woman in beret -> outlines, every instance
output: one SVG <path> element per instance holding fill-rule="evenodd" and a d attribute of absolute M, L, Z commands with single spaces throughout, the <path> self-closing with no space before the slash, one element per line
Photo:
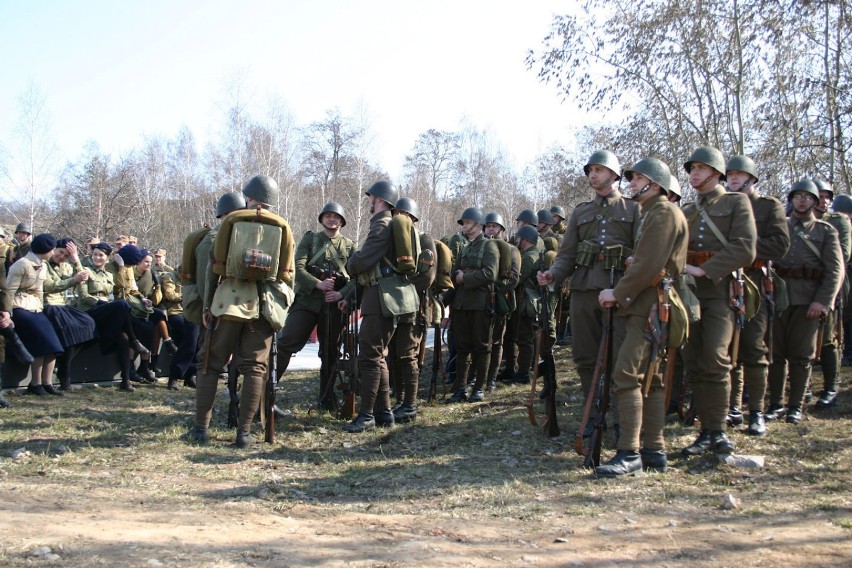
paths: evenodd
<path fill-rule="evenodd" d="M 42 233 L 33 238 L 29 252 L 10 266 L 7 276 L 6 304 L 12 306 L 12 318 L 17 332 L 27 349 L 34 358 L 32 365 L 31 381 L 27 388 L 28 393 L 43 396 L 50 394 L 61 395 L 63 394 L 52 386 L 52 377 L 56 356 L 64 352 L 61 342 L 48 318 L 44 313 L 43 296 L 43 288 L 47 275 L 46 263 L 52 257 L 57 240 L 48 233 Z"/>
<path fill-rule="evenodd" d="M 76 290 L 77 298 L 77 307 L 87 312 L 95 322 L 102 354 L 117 353 L 121 370 L 121 380 L 120 389 L 130 392 L 136 389 L 130 384 L 131 370 L 131 349 L 145 358 L 150 353 L 136 337 L 131 322 L 131 308 L 128 302 L 119 299 L 110 301 L 110 297 L 114 290 L 113 274 L 106 268 L 112 249 L 107 243 L 100 242 L 92 246 L 91 267 L 85 268 L 89 274 L 88 278 L 78 283 Z"/>

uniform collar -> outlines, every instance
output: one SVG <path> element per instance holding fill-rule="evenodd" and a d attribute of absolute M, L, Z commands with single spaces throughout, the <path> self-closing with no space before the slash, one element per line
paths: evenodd
<path fill-rule="evenodd" d="M 649 210 L 655 205 L 663 202 L 667 202 L 667 197 L 663 194 L 658 194 L 650 198 L 640 205 L 641 212 L 644 213 Z"/>
<path fill-rule="evenodd" d="M 707 193 L 700 196 L 699 199 L 699 204 L 703 206 L 707 203 L 719 197 L 726 192 L 723 186 L 717 185 L 716 187 Z"/>
<path fill-rule="evenodd" d="M 603 206 L 608 206 L 613 204 L 619 200 L 623 197 L 621 193 L 617 188 L 613 188 L 610 194 L 604 197 L 596 195 L 596 202 Z"/>
<path fill-rule="evenodd" d="M 33 264 L 36 268 L 40 268 L 43 264 L 45 262 L 30 250 L 24 258 Z"/>

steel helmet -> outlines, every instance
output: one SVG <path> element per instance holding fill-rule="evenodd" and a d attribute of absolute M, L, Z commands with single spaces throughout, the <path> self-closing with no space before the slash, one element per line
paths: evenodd
<path fill-rule="evenodd" d="M 500 214 L 495 212 L 490 212 L 485 217 L 485 224 L 493 223 L 499 225 L 503 231 L 506 229 L 504 220 Z"/>
<path fill-rule="evenodd" d="M 326 213 L 330 212 L 335 213 L 340 216 L 342 220 L 341 227 L 346 227 L 346 222 L 345 213 L 343 207 L 339 203 L 335 202 L 330 202 L 324 206 L 318 217 L 318 221 L 321 221 L 322 216 Z"/>
<path fill-rule="evenodd" d="M 667 165 L 659 159 L 650 157 L 641 159 L 631 169 L 625 170 L 624 174 L 626 179 L 630 181 L 636 173 L 643 175 L 653 182 L 661 186 L 664 191 L 668 192 L 671 178 L 671 174 Z"/>
<path fill-rule="evenodd" d="M 831 207 L 833 211 L 837 212 L 846 213 L 852 213 L 852 197 L 846 194 L 842 194 L 837 196 L 833 199 Z"/>
<path fill-rule="evenodd" d="M 527 223 L 531 225 L 536 225 L 538 222 L 538 218 L 535 212 L 529 209 L 525 209 L 519 213 L 515 220 L 520 221 Z"/>
<path fill-rule="evenodd" d="M 621 167 L 617 157 L 612 152 L 605 150 L 598 150 L 593 152 L 583 169 L 586 176 L 589 174 L 590 166 L 595 165 L 600 165 L 607 168 L 617 175 L 616 180 L 621 179 Z"/>
<path fill-rule="evenodd" d="M 372 185 L 365 193 L 366 195 L 378 198 L 388 203 L 392 208 L 399 199 L 398 191 L 391 184 L 391 183 L 385 180 L 379 180 Z"/>
<path fill-rule="evenodd" d="M 720 180 L 725 180 L 725 161 L 721 151 L 716 148 L 708 146 L 702 146 L 694 150 L 687 161 L 684 164 L 684 168 L 688 174 L 691 169 L 693 162 L 697 162 L 705 164 L 721 174 Z"/>
<path fill-rule="evenodd" d="M 818 202 L 819 198 L 819 189 L 812 179 L 803 179 L 796 182 L 788 193 L 787 198 L 788 202 L 791 202 L 793 194 L 798 191 L 803 191 L 811 194 Z"/>
<path fill-rule="evenodd" d="M 829 193 L 832 200 L 834 197 L 834 192 L 833 187 L 830 182 L 820 179 L 814 179 L 813 181 L 817 187 L 818 191 L 825 191 Z"/>
<path fill-rule="evenodd" d="M 562 218 L 563 219 L 567 219 L 567 215 L 565 210 L 562 206 L 555 205 L 550 208 L 550 211 L 552 215 L 556 215 Z"/>
<path fill-rule="evenodd" d="M 17 225 L 15 229 L 15 232 L 23 232 L 28 234 L 32 234 L 32 228 L 30 224 L 28 223 L 22 222 Z"/>
<path fill-rule="evenodd" d="M 461 225 L 464 220 L 469 220 L 484 226 L 485 222 L 485 217 L 482 211 L 477 207 L 471 207 L 464 210 L 457 223 Z"/>
<path fill-rule="evenodd" d="M 216 218 L 220 218 L 234 211 L 246 208 L 246 201 L 243 195 L 237 192 L 228 192 L 219 197 L 217 203 L 215 213 Z"/>
<path fill-rule="evenodd" d="M 538 233 L 534 227 L 526 225 L 518 229 L 516 235 L 519 239 L 523 239 L 528 241 L 535 245 L 539 237 Z"/>
<path fill-rule="evenodd" d="M 252 178 L 242 190 L 243 195 L 247 198 L 250 198 L 265 205 L 270 206 L 278 201 L 279 189 L 277 182 L 269 176 L 263 175 L 259 175 Z"/>
<path fill-rule="evenodd" d="M 670 183 L 668 189 L 670 195 L 673 194 L 681 198 L 682 194 L 681 186 L 676 176 L 670 173 Z"/>
<path fill-rule="evenodd" d="M 537 216 L 537 223 L 545 223 L 549 226 L 554 224 L 552 215 L 549 209 L 543 209 L 538 211 Z"/>
<path fill-rule="evenodd" d="M 413 199 L 406 197 L 402 197 L 397 200 L 394 208 L 399 211 L 401 211 L 409 214 L 413 217 L 415 222 L 419 221 L 420 216 L 419 212 L 419 208 L 417 204 Z"/>
<path fill-rule="evenodd" d="M 759 178 L 756 167 L 752 159 L 743 155 L 735 155 L 729 159 L 726 165 L 726 172 L 733 170 L 737 170 L 742 171 L 754 177 L 757 182 Z"/>

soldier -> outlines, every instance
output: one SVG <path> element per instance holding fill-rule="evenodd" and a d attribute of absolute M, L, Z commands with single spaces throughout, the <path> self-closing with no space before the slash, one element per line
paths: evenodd
<path fill-rule="evenodd" d="M 682 197 L 682 189 L 680 183 L 675 175 L 671 174 L 670 179 L 667 195 L 668 200 L 673 203 L 680 204 Z"/>
<path fill-rule="evenodd" d="M 345 211 L 339 203 L 331 202 L 325 205 L 318 216 L 318 221 L 322 227 L 322 231 L 306 231 L 296 249 L 296 299 L 288 315 L 284 328 L 278 338 L 278 359 L 277 370 L 279 378 L 286 370 L 292 356 L 305 346 L 314 328 L 317 328 L 321 362 L 318 407 L 329 411 L 334 410 L 334 377 L 327 363 L 328 357 L 337 358 L 342 330 L 344 325 L 344 315 L 337 306 L 338 302 L 354 288 L 355 282 L 351 280 L 345 266 L 355 249 L 355 242 L 341 234 L 341 229 L 346 226 Z"/>
<path fill-rule="evenodd" d="M 283 294 L 292 282 L 293 267 L 292 262 L 292 236 L 286 221 L 269 211 L 273 203 L 278 203 L 279 186 L 270 176 L 260 175 L 251 179 L 242 190 L 248 209 L 258 210 L 256 216 L 269 221 L 258 228 L 260 242 L 267 242 L 266 231 L 277 238 L 278 251 L 271 245 L 257 252 L 258 260 L 271 267 L 278 265 L 278 272 L 263 283 L 240 276 L 239 268 L 245 265 L 245 252 L 233 243 L 227 248 L 227 259 L 216 259 L 217 263 L 227 261 L 227 265 L 236 265 L 237 269 L 226 273 L 220 282 L 211 263 L 208 268 L 203 299 L 203 323 L 207 328 L 205 340 L 199 353 L 199 360 L 205 362 L 197 380 L 195 423 L 189 437 L 194 442 L 205 443 L 209 440 L 208 429 L 215 398 L 219 373 L 230 357 L 234 356 L 243 379 L 238 429 L 235 442 L 236 447 L 245 448 L 255 443 L 250 430 L 261 399 L 267 375 L 269 355 L 277 326 L 284 323 L 270 319 L 280 314 L 287 307 L 277 294 L 265 294 L 267 304 L 270 296 L 275 297 L 275 305 L 260 309 L 261 292 L 276 287 Z M 218 249 L 214 240 L 214 259 Z M 243 213 L 235 211 L 232 216 Z"/>
<path fill-rule="evenodd" d="M 537 215 L 538 219 L 537 230 L 545 245 L 545 251 L 552 250 L 557 251 L 561 242 L 561 236 L 552 231 L 553 217 L 549 210 L 545 209 L 541 209 Z"/>
<path fill-rule="evenodd" d="M 516 289 L 517 305 L 515 316 L 514 339 L 518 347 L 518 369 L 511 379 L 511 383 L 526 384 L 530 382 L 530 372 L 534 363 L 535 326 L 538 317 L 540 294 L 536 276 L 539 270 L 541 254 L 535 246 L 538 235 L 533 227 L 521 227 L 516 234 L 518 238 L 518 246 L 522 256 L 519 278 L 519 284 Z M 509 370 L 507 357 L 507 371 Z"/>
<path fill-rule="evenodd" d="M 163 270 L 167 265 L 161 264 L 161 271 L 158 275 L 162 291 L 162 306 L 168 317 L 168 327 L 176 349 L 171 358 L 169 367 L 167 389 L 172 390 L 179 390 L 178 381 L 182 379 L 185 387 L 196 388 L 197 384 L 197 371 L 195 357 L 199 334 L 199 326 L 184 317 L 184 309 L 182 303 L 182 285 L 175 271 Z"/>
<path fill-rule="evenodd" d="M 848 366 L 852 365 L 852 335 L 850 335 L 849 325 L 852 320 L 852 311 L 849 300 L 849 294 L 848 291 L 844 297 L 843 332 L 844 343 L 841 364 L 843 366 Z M 832 202 L 831 211 L 845 215 L 848 219 L 852 218 L 852 197 L 845 194 L 840 194 Z M 829 405 L 836 401 L 836 389 L 835 392 L 835 397 L 828 396 L 825 401 L 817 401 L 817 407 L 823 407 L 828 403 Z M 847 263 L 845 273 L 848 275 L 850 268 L 850 263 Z M 845 284 L 849 284 L 848 277 Z"/>
<path fill-rule="evenodd" d="M 840 360 L 840 344 L 843 313 L 849 292 L 849 283 L 845 276 L 845 268 L 852 254 L 852 226 L 847 215 L 827 209 L 831 206 L 833 210 L 834 193 L 832 185 L 826 181 L 817 179 L 813 180 L 819 191 L 820 198 L 814 209 L 816 218 L 829 223 L 837 230 L 843 259 L 844 273 L 841 290 L 836 297 L 834 306 L 826 315 L 824 339 L 824 345 L 820 347 L 820 365 L 822 370 L 824 387 L 821 396 L 815 405 L 819 408 L 824 408 L 835 404 L 838 383 Z M 810 384 L 806 393 L 806 402 L 810 401 Z"/>
<path fill-rule="evenodd" d="M 419 313 L 398 317 L 396 330 L 393 335 L 389 347 L 391 381 L 395 386 L 395 390 L 400 403 L 393 411 L 395 422 L 404 423 L 415 420 L 417 415 L 417 395 L 419 384 L 420 371 L 418 357 L 428 327 L 427 314 L 430 304 L 427 294 L 437 272 L 436 260 L 437 252 L 432 238 L 426 234 L 418 231 L 421 251 L 431 251 L 432 263 L 428 270 L 419 271 L 412 279 L 420 299 L 420 309 Z M 404 197 L 396 201 L 393 215 L 406 215 L 414 223 L 418 222 L 420 213 L 417 203 L 412 199 Z"/>
<path fill-rule="evenodd" d="M 393 238 L 391 226 L 392 209 L 398 198 L 398 191 L 388 181 L 380 180 L 373 184 L 367 192 L 369 211 L 372 215 L 368 234 L 363 246 L 349 258 L 346 268 L 353 277 L 357 276 L 359 286 L 363 286 L 360 301 L 362 320 L 358 340 L 359 349 L 358 364 L 360 379 L 360 394 L 358 416 L 343 427 L 346 432 L 359 433 L 377 426 L 389 427 L 394 425 L 394 416 L 391 409 L 389 377 L 386 353 L 394 332 L 394 318 L 383 316 L 378 279 L 394 276 L 393 251 Z"/>
<path fill-rule="evenodd" d="M 642 389 L 651 354 L 651 345 L 646 336 L 647 322 L 652 309 L 658 302 L 658 288 L 661 277 L 676 278 L 682 273 L 686 260 L 688 230 L 683 213 L 666 198 L 671 174 L 667 165 L 655 158 L 644 158 L 625 172 L 634 200 L 641 205 L 642 220 L 630 266 L 615 288 L 602 290 L 598 296 L 602 309 L 618 307 L 617 316 L 625 321 L 626 334 L 613 369 L 613 383 L 616 389 L 620 430 L 616 455 L 604 465 L 596 467 L 595 474 L 600 477 L 616 477 L 640 473 L 644 468 L 664 472 L 667 468 L 663 434 L 665 422 L 665 391 L 659 371 L 653 374 L 647 396 L 643 397 Z"/>
<path fill-rule="evenodd" d="M 170 266 L 166 263 L 166 257 L 167 251 L 161 247 L 154 252 L 153 257 L 154 262 L 151 269 L 158 277 L 161 273 L 170 272 L 174 272 L 174 268 Z"/>
<path fill-rule="evenodd" d="M 491 239 L 498 245 L 500 256 L 500 266 L 507 268 L 498 273 L 495 285 L 496 301 L 489 368 L 487 374 L 486 390 L 490 392 L 496 390 L 496 377 L 503 354 L 503 348 L 508 321 L 515 311 L 516 305 L 516 288 L 519 282 L 521 258 L 520 251 L 504 239 L 505 227 L 503 219 L 500 214 L 492 212 L 485 216 L 485 237 Z M 508 358 L 514 367 L 514 355 Z M 513 341 L 509 340 L 511 350 Z"/>
<path fill-rule="evenodd" d="M 555 205 L 550 208 L 553 220 L 553 224 L 552 228 L 553 232 L 560 236 L 564 235 L 567 227 L 566 224 L 567 215 L 565 209 L 559 205 Z"/>
<path fill-rule="evenodd" d="M 584 397 L 588 397 L 603 329 L 603 314 L 598 298 L 601 290 L 614 287 L 623 272 L 624 262 L 632 253 L 634 239 L 640 223 L 639 206 L 635 201 L 625 199 L 615 185 L 621 178 L 621 168 L 615 155 L 606 150 L 594 151 L 583 169 L 595 194 L 595 199 L 578 205 L 571 214 L 561 247 L 551 268 L 538 275 L 539 285 L 558 284 L 570 276 L 571 299 L 570 312 L 573 347 L 572 356 L 581 381 Z M 616 318 L 613 335 L 613 352 L 617 352 L 624 336 L 624 322 Z"/>
<path fill-rule="evenodd" d="M 787 284 L 790 306 L 775 320 L 773 358 L 769 371 L 769 407 L 766 413 L 766 420 L 776 420 L 785 417 L 788 423 L 798 424 L 801 420 L 806 388 L 810 378 L 811 362 L 817 348 L 816 341 L 820 326 L 825 324 L 825 316 L 832 308 L 843 279 L 843 259 L 837 231 L 828 223 L 816 219 L 813 210 L 819 198 L 818 188 L 813 181 L 805 179 L 794 184 L 788 195 L 788 201 L 793 202 L 793 210 L 787 221 L 791 238 L 791 246 L 777 266 L 777 273 Z M 789 397 L 786 409 L 782 404 L 789 363 L 790 385 Z"/>
<path fill-rule="evenodd" d="M 719 149 L 704 146 L 696 149 L 684 165 L 692 186 L 699 195 L 698 201 L 685 204 L 683 210 L 689 225 L 689 248 L 685 273 L 694 278 L 696 296 L 700 303 L 701 319 L 691 326 L 689 339 L 683 350 L 686 375 L 693 380 L 693 395 L 702 429 L 697 439 L 681 451 L 684 456 L 699 455 L 710 450 L 723 454 L 734 452 L 734 446 L 725 433 L 730 397 L 731 345 L 735 323 L 730 301 L 731 273 L 753 261 L 756 253 L 756 230 L 752 208 L 746 195 L 726 192 L 720 182 L 725 179 L 725 161 Z"/>
<path fill-rule="evenodd" d="M 516 222 L 516 231 L 524 226 L 531 226 L 538 231 L 538 215 L 530 209 L 526 209 L 521 211 L 515 220 Z M 536 247 L 541 254 L 545 251 L 545 245 L 543 240 L 539 237 L 536 243 Z M 517 246 L 517 238 L 513 235 L 509 240 L 510 243 Z"/>
<path fill-rule="evenodd" d="M 490 357 L 493 317 L 495 311 L 493 287 L 499 267 L 499 247 L 484 235 L 485 217 L 480 208 L 472 207 L 464 210 L 457 222 L 462 226 L 462 232 L 469 242 L 454 263 L 453 274 L 455 293 L 451 307 L 451 323 L 456 343 L 456 377 L 453 387 L 454 393 L 447 403 L 478 402 L 485 400 L 483 391 L 490 363 Z M 470 396 L 466 393 L 466 378 L 471 367 L 474 371 L 475 379 Z"/>
<path fill-rule="evenodd" d="M 26 256 L 30 250 L 32 239 L 32 230 L 29 223 L 19 223 L 16 227 L 14 235 L 5 256 L 5 264 L 7 271 L 15 261 Z"/>
<path fill-rule="evenodd" d="M 790 238 L 783 206 L 777 198 L 760 196 L 755 187 L 759 180 L 754 162 L 747 156 L 738 155 L 730 158 L 726 166 L 728 191 L 737 192 L 748 196 L 755 220 L 757 233 L 756 258 L 753 263 L 744 268 L 746 275 L 760 288 L 762 297 L 766 294 L 766 279 L 772 277 L 768 262 L 783 257 L 790 245 Z M 767 303 L 762 301 L 757 314 L 746 322 L 739 339 L 739 360 L 731 363 L 736 366 L 731 373 L 731 390 L 730 407 L 727 420 L 729 426 L 742 425 L 743 417 L 741 409 L 744 382 L 749 394 L 749 419 L 748 434 L 761 436 L 765 434 L 765 423 L 763 414 L 769 363 L 766 339 L 769 316 Z"/>

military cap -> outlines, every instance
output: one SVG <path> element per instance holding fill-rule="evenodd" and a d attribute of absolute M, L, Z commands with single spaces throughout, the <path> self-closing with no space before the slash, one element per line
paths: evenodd
<path fill-rule="evenodd" d="M 30 224 L 28 223 L 22 222 L 17 225 L 15 231 L 16 233 L 21 232 L 27 233 L 28 234 L 32 234 L 32 228 Z"/>
<path fill-rule="evenodd" d="M 57 242 L 54 236 L 45 232 L 34 237 L 31 246 L 31 251 L 36 254 L 44 254 L 55 248 Z"/>

